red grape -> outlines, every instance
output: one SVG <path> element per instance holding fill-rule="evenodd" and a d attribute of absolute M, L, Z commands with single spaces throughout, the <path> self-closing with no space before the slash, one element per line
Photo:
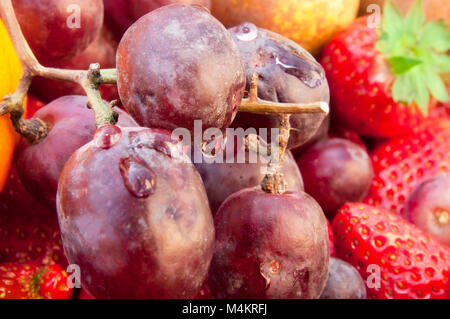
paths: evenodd
<path fill-rule="evenodd" d="M 257 162 L 250 161 L 250 154 L 245 151 L 245 161 L 239 163 L 237 156 L 230 159 L 226 160 L 226 149 L 223 153 L 223 163 L 208 163 L 204 161 L 195 165 L 197 169 L 202 177 L 208 195 L 211 211 L 215 214 L 221 204 L 225 201 L 227 197 L 236 192 L 243 189 L 260 185 L 265 175 L 262 169 L 267 165 L 267 158 L 265 163 L 258 158 Z M 293 191 L 303 191 L 304 187 L 302 177 L 294 158 L 289 152 L 285 158 L 284 164 L 282 168 L 282 172 L 287 185 L 287 189 Z"/>
<path fill-rule="evenodd" d="M 299 299 L 319 297 L 326 283 L 329 259 L 328 236 L 326 219 L 319 205 L 308 194 L 287 191 L 283 194 L 268 194 L 257 188 L 241 190 L 232 195 L 223 203 L 215 217 L 216 235 L 216 246 L 208 278 L 209 284 L 214 296 L 221 298 L 290 298 Z"/>
<path fill-rule="evenodd" d="M 31 144 L 23 138 L 19 146 L 16 161 L 19 175 L 23 184 L 30 193 L 43 204 L 52 209 L 56 208 L 56 195 L 58 182 L 60 174 L 66 162 L 72 154 L 79 148 L 88 142 L 92 140 L 95 132 L 95 120 L 93 111 L 87 108 L 87 98 L 84 96 L 67 96 L 58 99 L 40 109 L 35 113 L 35 117 L 39 118 L 50 125 L 51 129 L 48 135 L 39 144 Z M 128 126 L 138 126 L 130 116 L 120 109 L 115 109 L 119 114 L 119 125 Z"/>
<path fill-rule="evenodd" d="M 116 52 L 118 43 L 111 31 L 104 26 L 100 33 L 94 41 L 84 51 L 68 61 L 57 61 L 46 64 L 49 67 L 53 67 L 57 68 L 70 69 L 87 70 L 92 63 L 99 63 L 102 68 L 115 68 L 116 64 Z M 85 92 L 81 86 L 75 83 L 56 81 L 50 79 L 39 77 L 33 79 L 31 90 L 34 95 L 47 102 L 52 101 L 60 97 L 68 95 L 84 95 Z M 101 85 L 99 89 L 104 100 L 111 101 L 119 98 L 116 85 Z"/>
<path fill-rule="evenodd" d="M 64 167 L 59 183 L 57 201 L 57 207 L 65 252 L 69 262 L 80 266 L 82 286 L 95 298 L 194 298 L 205 279 L 213 252 L 214 238 L 214 225 L 201 178 L 187 156 L 182 152 L 181 143 L 173 140 L 167 131 L 144 128 L 121 128 L 111 125 L 101 127 L 96 133 L 94 140 L 75 152 Z"/>
<path fill-rule="evenodd" d="M 325 288 L 321 295 L 320 299 L 366 299 L 367 295 L 365 283 L 356 268 L 344 261 L 336 258 L 330 258 L 329 274 Z"/>
<path fill-rule="evenodd" d="M 128 28 L 136 21 L 145 14 L 162 6 L 177 3 L 195 4 L 203 6 L 210 9 L 211 5 L 210 0 L 132 0 L 134 1 L 126 0 L 104 0 L 105 10 L 105 22 L 111 30 L 113 30 L 119 40 Z"/>
<path fill-rule="evenodd" d="M 330 113 L 322 122 L 320 126 L 314 135 L 306 142 L 300 146 L 291 150 L 292 154 L 296 157 L 297 157 L 310 147 L 318 142 L 323 140 L 327 138 L 329 135 L 331 119 Z"/>
<path fill-rule="evenodd" d="M 26 106 L 26 112 L 25 116 L 27 119 L 31 119 L 37 111 L 41 108 L 45 106 L 45 103 L 43 102 L 39 99 L 35 97 L 30 94 L 27 95 Z"/>
<path fill-rule="evenodd" d="M 306 192 L 315 198 L 315 199 L 330 218 L 341 206 L 347 202 L 360 202 L 367 194 L 374 174 L 372 164 L 369 155 L 362 147 L 344 139 L 336 138 L 332 138 L 320 142 L 308 149 L 299 157 L 297 161 L 303 176 Z"/>
<path fill-rule="evenodd" d="M 450 246 L 450 174 L 440 174 L 427 179 L 417 186 L 414 189 L 408 197 L 405 206 L 403 217 L 436 238 L 443 243 Z"/>
<path fill-rule="evenodd" d="M 103 22 L 104 5 L 102 0 L 79 0 L 75 2 L 71 0 L 13 0 L 12 2 L 23 33 L 35 55 L 41 63 L 45 64 L 70 58 L 82 52 L 97 37 Z"/>
<path fill-rule="evenodd" d="M 211 127 L 220 128 L 227 127 L 233 120 L 238 110 L 244 93 L 245 83 L 244 69 L 236 46 L 227 31 L 217 20 L 204 10 L 194 6 L 175 4 L 160 8 L 146 15 L 136 22 L 126 33 L 120 42 L 117 56 L 118 84 L 119 93 L 124 106 L 138 123 L 144 126 L 172 130 L 180 127 L 192 130 L 194 126 L 194 120 L 201 120 L 205 129 Z"/>
<path fill-rule="evenodd" d="M 258 85 L 258 97 L 271 102 L 294 103 L 329 102 L 329 89 L 323 68 L 309 53 L 297 44 L 290 40 L 270 31 L 258 28 L 254 24 L 245 23 L 229 30 L 240 52 L 244 62 L 247 80 L 247 91 L 252 78 L 255 73 L 259 76 Z M 313 137 L 318 130 L 326 115 L 322 113 L 318 114 L 296 114 L 291 116 L 291 135 L 288 148 L 299 147 Z M 269 128 L 280 128 L 280 120 L 278 116 L 253 114 L 241 112 L 236 118 L 233 127 L 253 128 Z"/>

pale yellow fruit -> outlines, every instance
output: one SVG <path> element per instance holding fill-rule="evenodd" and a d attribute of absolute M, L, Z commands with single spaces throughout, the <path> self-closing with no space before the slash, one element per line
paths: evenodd
<path fill-rule="evenodd" d="M 297 42 L 307 50 L 314 54 L 318 54 L 323 46 L 338 32 L 346 28 L 354 21 L 360 4 L 360 0 L 212 0 L 212 14 L 215 16 L 228 28 L 246 22 L 250 22 L 261 28 L 267 29 L 278 33 Z"/>

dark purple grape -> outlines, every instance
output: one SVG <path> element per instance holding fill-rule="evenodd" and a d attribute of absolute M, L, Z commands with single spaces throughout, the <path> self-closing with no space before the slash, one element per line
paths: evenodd
<path fill-rule="evenodd" d="M 353 266 L 342 260 L 335 258 L 330 258 L 329 271 L 327 282 L 324 290 L 321 295 L 320 299 L 367 299 L 367 294 L 364 281 L 357 270 Z"/>
<path fill-rule="evenodd" d="M 331 218 L 340 207 L 347 202 L 360 202 L 367 194 L 374 175 L 372 164 L 369 156 L 365 150 L 360 146 L 347 140 L 338 138 L 331 138 L 318 143 L 308 149 L 299 157 L 297 161 L 304 180 L 305 187 L 305 191 L 313 197 L 319 203 L 326 214 Z"/>
<path fill-rule="evenodd" d="M 34 117 L 39 118 L 45 122 L 50 126 L 50 131 L 46 137 L 42 141 L 37 144 L 31 144 L 23 138 L 17 152 L 16 163 L 19 175 L 22 182 L 28 191 L 39 201 L 48 207 L 54 209 L 56 206 L 56 196 L 58 181 L 62 170 L 66 162 L 75 151 L 82 146 L 92 140 L 96 129 L 95 124 L 95 119 L 93 111 L 87 108 L 87 98 L 84 96 L 65 96 L 56 100 L 37 111 Z M 137 126 L 137 123 L 126 113 L 119 109 L 114 109 L 119 115 L 118 125 L 125 126 Z"/>
<path fill-rule="evenodd" d="M 65 252 L 69 262 L 80 266 L 82 286 L 96 298 L 194 298 L 205 279 L 213 252 L 214 242 L 214 225 L 201 178 L 177 141 L 173 140 L 168 132 L 144 128 L 120 128 L 116 126 L 104 126 L 97 131 L 94 140 L 75 152 L 64 167 L 59 183 L 57 201 L 57 207 Z"/>
<path fill-rule="evenodd" d="M 406 219 L 433 236 L 446 245 L 450 246 L 450 174 L 440 174 L 427 179 L 417 186 L 416 186 L 407 199 L 403 216 Z"/>
<path fill-rule="evenodd" d="M 323 68 L 307 51 L 292 41 L 268 30 L 261 29 L 250 23 L 245 23 L 229 30 L 239 50 L 244 63 L 247 81 L 247 90 L 254 74 L 258 74 L 258 97 L 271 102 L 294 103 L 329 102 L 329 89 Z M 297 114 L 292 116 L 290 121 L 292 129 L 288 148 L 295 148 L 301 146 L 315 135 L 327 114 Z M 233 127 L 254 128 L 271 128 L 276 128 L 280 126 L 280 118 L 273 115 L 260 115 L 241 112 L 233 123 Z"/>
<path fill-rule="evenodd" d="M 215 218 L 216 234 L 216 246 L 208 278 L 208 282 L 214 296 L 221 298 L 290 298 L 294 299 L 319 298 L 327 280 L 329 258 L 328 237 L 326 218 L 318 204 L 308 194 L 288 191 L 281 195 L 264 193 L 259 187 L 240 191 L 230 196 L 221 206 Z"/>
<path fill-rule="evenodd" d="M 242 151 L 246 160 L 239 161 L 237 155 L 230 157 L 227 162 L 226 149 L 221 155 L 223 158 L 223 163 L 208 163 L 204 161 L 201 163 L 194 163 L 202 178 L 207 192 L 211 210 L 215 214 L 220 206 L 228 196 L 240 190 L 260 185 L 265 175 L 263 169 L 267 165 L 268 157 L 263 161 L 258 157 L 257 161 L 251 160 L 249 152 Z M 293 191 L 304 191 L 303 180 L 295 160 L 290 151 L 285 158 L 282 169 L 285 181 L 287 184 L 287 189 Z"/>
<path fill-rule="evenodd" d="M 245 83 L 244 69 L 236 46 L 225 28 L 205 10 L 195 6 L 175 4 L 157 9 L 138 20 L 125 34 L 120 43 L 117 56 L 118 84 L 119 93 L 124 106 L 138 123 L 144 126 L 172 130 L 178 128 L 186 128 L 190 130 L 194 129 L 194 120 L 201 120 L 204 128 L 214 127 L 219 129 L 229 126 L 237 112 L 244 93 Z"/>
<path fill-rule="evenodd" d="M 96 38 L 99 33 L 103 23 L 104 11 L 104 6 L 102 0 L 29 0 L 13 0 L 12 2 L 23 33 L 33 52 L 41 63 L 45 64 L 68 59 L 75 56 L 85 50 L 92 41 Z"/>

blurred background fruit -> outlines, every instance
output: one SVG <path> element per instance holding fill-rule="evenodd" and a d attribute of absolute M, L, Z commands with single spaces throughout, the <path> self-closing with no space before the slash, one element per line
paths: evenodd
<path fill-rule="evenodd" d="M 114 32 L 118 39 L 120 39 L 127 29 L 136 21 L 145 14 L 162 6 L 177 3 L 181 3 L 201 5 L 209 9 L 210 7 L 210 0 L 131 0 L 104 0 L 105 10 L 105 24 Z"/>
<path fill-rule="evenodd" d="M 369 204 L 394 212 L 401 214 L 403 213 L 406 200 L 415 187 L 421 183 L 426 179 L 440 173 L 450 172 L 450 124 L 447 120 L 441 119 L 429 123 L 424 129 L 419 132 L 403 138 L 394 139 L 379 146 L 371 153 L 371 157 L 374 169 L 375 176 L 370 187 L 369 194 L 364 201 Z"/>
<path fill-rule="evenodd" d="M 67 286 L 68 279 L 68 275 L 59 265 L 45 266 L 41 267 L 34 263 L 19 264 L 13 263 L 0 264 L 0 299 L 70 299 L 73 289 Z"/>
<path fill-rule="evenodd" d="M 382 20 L 382 26 L 379 30 L 371 26 L 370 16 L 360 17 L 347 29 L 340 33 L 327 44 L 322 55 L 321 62 L 325 70 L 330 89 L 333 123 L 348 128 L 365 137 L 378 138 L 392 138 L 409 134 L 421 127 L 430 111 L 432 111 L 438 101 L 445 103 L 450 100 L 444 83 L 440 75 L 450 70 L 450 61 L 447 54 L 450 44 L 447 40 L 450 32 L 443 24 L 436 22 L 426 22 L 420 5 L 415 6 L 407 17 L 403 17 L 392 4 L 386 7 Z"/>
<path fill-rule="evenodd" d="M 0 264 L 5 263 L 20 263 L 33 262 L 39 265 L 49 265 L 58 264 L 64 268 L 67 267 L 67 260 L 64 254 L 61 239 L 56 211 L 47 209 L 28 193 L 19 178 L 14 164 L 8 176 L 7 182 L 3 191 L 0 195 Z"/>
<path fill-rule="evenodd" d="M 72 0 L 13 0 L 14 9 L 21 27 L 24 35 L 37 58 L 42 64 L 68 59 L 83 51 L 97 36 L 100 31 L 103 21 L 104 6 L 102 0 L 79 0 L 75 2 Z"/>
<path fill-rule="evenodd" d="M 423 230 L 432 235 L 441 242 L 450 246 L 450 174 L 439 174 L 427 179 L 417 186 L 414 189 L 409 196 L 405 205 L 403 217 Z"/>
<path fill-rule="evenodd" d="M 26 107 L 26 111 L 25 118 L 29 119 L 32 118 L 37 111 L 44 106 L 46 104 L 39 99 L 31 95 L 28 95 L 27 100 Z"/>
<path fill-rule="evenodd" d="M 333 221 L 333 228 L 335 232 L 337 256 L 354 266 L 366 282 L 372 284 L 367 286 L 368 298 L 387 299 L 445 299 L 449 297 L 446 287 L 450 281 L 450 266 L 448 262 L 450 255 L 450 251 L 447 246 L 441 244 L 431 236 L 399 216 L 379 208 L 359 203 L 348 203 L 342 207 Z M 378 287 L 376 276 L 381 279 Z"/>
<path fill-rule="evenodd" d="M 360 1 L 358 0 L 212 0 L 212 14 L 218 18 L 227 28 L 235 26 L 244 22 L 249 22 L 253 23 L 259 27 L 276 32 L 293 40 L 301 45 L 307 50 L 314 54 L 318 54 L 323 45 L 329 41 L 337 32 L 344 29 L 352 23 L 356 17 Z"/>
<path fill-rule="evenodd" d="M 4 95 L 13 93 L 17 87 L 22 71 L 20 63 L 17 57 L 3 22 L 0 19 L 0 101 L 3 99 Z M 0 159 L 0 193 L 6 181 L 12 160 L 15 142 L 17 136 L 9 120 L 9 115 L 0 116 L 0 148 L 1 152 Z"/>
<path fill-rule="evenodd" d="M 317 143 L 302 153 L 297 162 L 303 175 L 306 192 L 314 198 L 321 206 L 327 216 L 331 219 L 340 207 L 347 202 L 357 202 L 362 200 L 368 193 L 374 174 L 372 165 L 370 158 L 365 149 L 356 144 L 344 139 L 338 138 L 331 138 Z"/>
<path fill-rule="evenodd" d="M 329 274 L 325 288 L 321 295 L 320 299 L 366 299 L 367 294 L 364 280 L 362 278 L 356 269 L 348 263 L 338 258 L 330 258 Z"/>
<path fill-rule="evenodd" d="M 427 19 L 432 20 L 444 19 L 448 25 L 450 22 L 450 2 L 445 0 L 423 0 L 423 6 L 426 13 Z M 360 15 L 364 15 L 373 12 L 368 12 L 368 6 L 371 4 L 375 4 L 383 6 L 386 0 L 361 0 L 361 4 L 359 12 Z M 400 9 L 402 13 L 407 13 L 417 0 L 391 0 Z"/>

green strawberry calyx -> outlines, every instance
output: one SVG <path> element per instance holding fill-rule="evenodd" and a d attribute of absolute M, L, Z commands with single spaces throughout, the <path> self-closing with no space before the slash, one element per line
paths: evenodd
<path fill-rule="evenodd" d="M 385 56 L 395 76 L 392 88 L 393 99 L 397 102 L 401 102 L 410 105 L 414 102 L 418 105 L 423 114 L 427 115 L 430 96 L 441 102 L 449 102 L 449 94 L 440 74 L 450 72 L 450 28 L 442 21 L 426 22 L 421 0 L 419 0 L 404 18 L 397 8 L 389 1 L 385 4 L 379 38 L 376 44 L 377 50 Z"/>

